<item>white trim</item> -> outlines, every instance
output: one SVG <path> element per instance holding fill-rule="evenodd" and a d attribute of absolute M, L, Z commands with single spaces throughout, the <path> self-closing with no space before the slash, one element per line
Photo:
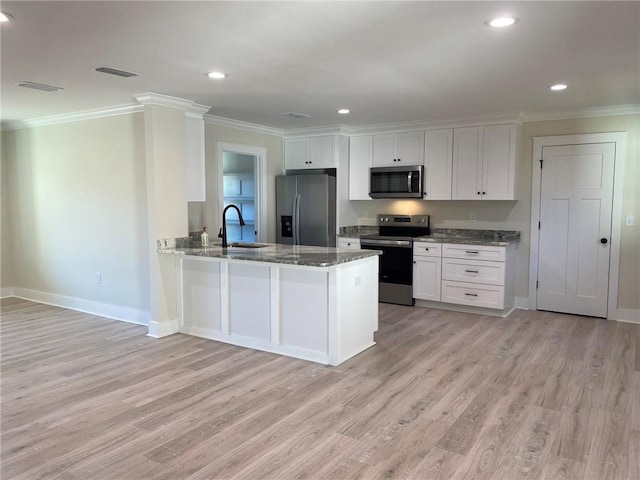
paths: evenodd
<path fill-rule="evenodd" d="M 609 106 L 554 112 L 539 112 L 523 113 L 522 120 L 525 122 L 533 122 L 553 120 L 607 116 L 634 114 L 640 113 L 640 104 L 630 104 L 628 105 Z"/>
<path fill-rule="evenodd" d="M 11 296 L 39 303 L 65 308 L 108 318 L 141 325 L 149 325 L 149 312 L 140 310 L 73 297 L 16 287 L 10 287 L 13 291 Z"/>
<path fill-rule="evenodd" d="M 541 171 L 539 161 L 542 157 L 542 148 L 550 146 L 575 145 L 593 143 L 615 143 L 615 164 L 612 219 L 610 250 L 609 284 L 608 295 L 607 318 L 614 319 L 617 311 L 618 291 L 618 281 L 620 262 L 620 246 L 622 215 L 622 208 L 627 132 L 610 132 L 604 133 L 533 137 L 532 188 L 530 238 L 529 291 L 529 309 L 536 310 L 537 298 L 536 282 L 538 275 L 539 232 L 538 228 L 540 204 Z"/>
<path fill-rule="evenodd" d="M 141 105 L 156 105 L 179 109 L 199 115 L 204 115 L 211 107 L 209 106 L 198 104 L 193 101 L 176 97 L 149 92 L 138 94 L 134 94 L 133 96 Z"/>
<path fill-rule="evenodd" d="M 1 288 L 0 289 L 0 299 L 10 298 L 15 296 L 15 288 L 13 287 L 3 287 Z"/>
<path fill-rule="evenodd" d="M 95 109 L 65 114 L 42 117 L 18 121 L 10 121 L 2 124 L 2 130 L 7 131 L 53 125 L 100 118 L 121 115 L 137 113 L 143 111 L 143 105 L 124 105 L 105 108 Z"/>
<path fill-rule="evenodd" d="M 622 309 L 618 308 L 617 311 L 616 320 L 620 322 L 631 323 L 636 324 L 640 324 L 640 310 L 628 309 Z"/>
<path fill-rule="evenodd" d="M 147 336 L 154 338 L 160 338 L 174 334 L 180 331 L 179 327 L 179 323 L 180 323 L 178 319 L 172 319 L 174 320 L 159 322 L 156 320 L 149 322 Z"/>
<path fill-rule="evenodd" d="M 505 114 L 455 118 L 414 121 L 415 122 L 403 122 L 355 127 L 345 127 L 349 136 L 360 135 L 394 133 L 424 130 L 430 130 L 446 128 L 452 128 L 508 124 L 522 124 L 520 113 L 508 113 Z"/>
<path fill-rule="evenodd" d="M 284 135 L 284 130 L 277 128 L 246 122 L 226 118 L 208 114 L 204 116 L 205 124 L 237 129 L 244 131 L 267 135 L 281 137 Z"/>
<path fill-rule="evenodd" d="M 283 137 L 285 139 L 319 136 L 336 135 L 347 135 L 351 134 L 352 130 L 350 127 L 343 125 L 330 125 L 330 126 L 289 129 L 284 132 Z"/>
<path fill-rule="evenodd" d="M 267 190 L 264 186 L 266 181 L 266 165 L 268 164 L 267 151 L 266 147 L 238 144 L 221 141 L 217 141 L 217 163 L 218 167 L 217 175 L 219 198 L 218 197 L 219 205 L 222 207 L 224 203 L 223 192 L 223 152 L 228 152 L 254 156 L 256 160 L 254 175 L 257 177 L 254 183 L 254 199 L 257 200 L 259 208 L 255 212 L 255 228 L 257 232 L 256 242 L 264 242 L 267 236 L 266 221 Z M 219 221 L 219 225 L 222 225 L 222 217 L 220 216 Z M 222 208 L 219 208 L 219 215 L 222 215 Z"/>
<path fill-rule="evenodd" d="M 466 313 L 476 314 L 495 317 L 500 317 L 504 318 L 509 316 L 516 307 L 506 307 L 503 309 L 496 309 L 463 305 L 437 301 L 416 299 L 415 302 L 415 306 L 420 307 L 459 312 Z"/>

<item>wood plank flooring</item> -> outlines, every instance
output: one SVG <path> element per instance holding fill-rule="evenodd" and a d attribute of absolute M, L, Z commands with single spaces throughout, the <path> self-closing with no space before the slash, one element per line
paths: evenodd
<path fill-rule="evenodd" d="M 523 479 L 640 480 L 640 326 L 589 318 L 541 312 L 516 311 L 507 319 L 381 304 L 377 345 L 338 367 L 329 367 L 179 334 L 161 339 L 148 338 L 143 327 L 13 298 L 1 300 L 1 478 L 20 480 L 53 479 L 158 480 L 195 479 L 487 479 L 510 480 Z"/>

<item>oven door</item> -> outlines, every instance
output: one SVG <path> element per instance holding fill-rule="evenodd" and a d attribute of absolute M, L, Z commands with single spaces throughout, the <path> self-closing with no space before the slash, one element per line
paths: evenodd
<path fill-rule="evenodd" d="M 407 240 L 392 240 L 370 239 L 361 238 L 361 248 L 379 250 L 383 252 L 379 257 L 379 301 L 385 303 L 390 303 L 406 305 L 413 305 L 412 276 L 413 271 L 412 259 L 413 253 L 412 246 L 412 242 Z"/>

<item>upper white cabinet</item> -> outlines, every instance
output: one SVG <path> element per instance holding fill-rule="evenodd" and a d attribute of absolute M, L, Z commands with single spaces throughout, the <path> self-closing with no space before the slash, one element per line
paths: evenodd
<path fill-rule="evenodd" d="M 515 200 L 515 177 L 517 134 L 516 125 L 497 125 L 499 126 L 476 127 L 454 129 L 453 148 L 452 199 L 457 200 Z"/>
<path fill-rule="evenodd" d="M 370 169 L 372 165 L 373 151 L 373 138 L 370 134 L 366 136 L 359 136 L 351 137 L 349 144 L 349 200 L 371 200 L 370 194 Z"/>
<path fill-rule="evenodd" d="M 287 139 L 285 141 L 285 169 L 304 169 L 327 168 L 336 168 L 335 141 L 335 135 L 329 135 L 323 136 Z"/>
<path fill-rule="evenodd" d="M 417 132 L 413 132 L 373 135 L 373 155 L 372 166 L 377 167 L 407 165 L 421 165 L 424 161 L 424 147 L 425 141 L 424 130 Z"/>
<path fill-rule="evenodd" d="M 453 129 L 442 129 L 444 130 L 425 131 L 424 167 L 425 181 L 425 189 L 424 200 L 450 200 L 452 197 L 451 190 L 451 186 L 453 154 Z"/>

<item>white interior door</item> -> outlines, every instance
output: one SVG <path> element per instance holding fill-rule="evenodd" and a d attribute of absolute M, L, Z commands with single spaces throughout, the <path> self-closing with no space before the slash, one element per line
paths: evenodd
<path fill-rule="evenodd" d="M 591 144 L 544 147 L 542 151 L 543 164 L 541 182 L 537 309 L 600 317 L 606 317 L 609 273 L 615 152 L 615 143 L 597 143 Z"/>

